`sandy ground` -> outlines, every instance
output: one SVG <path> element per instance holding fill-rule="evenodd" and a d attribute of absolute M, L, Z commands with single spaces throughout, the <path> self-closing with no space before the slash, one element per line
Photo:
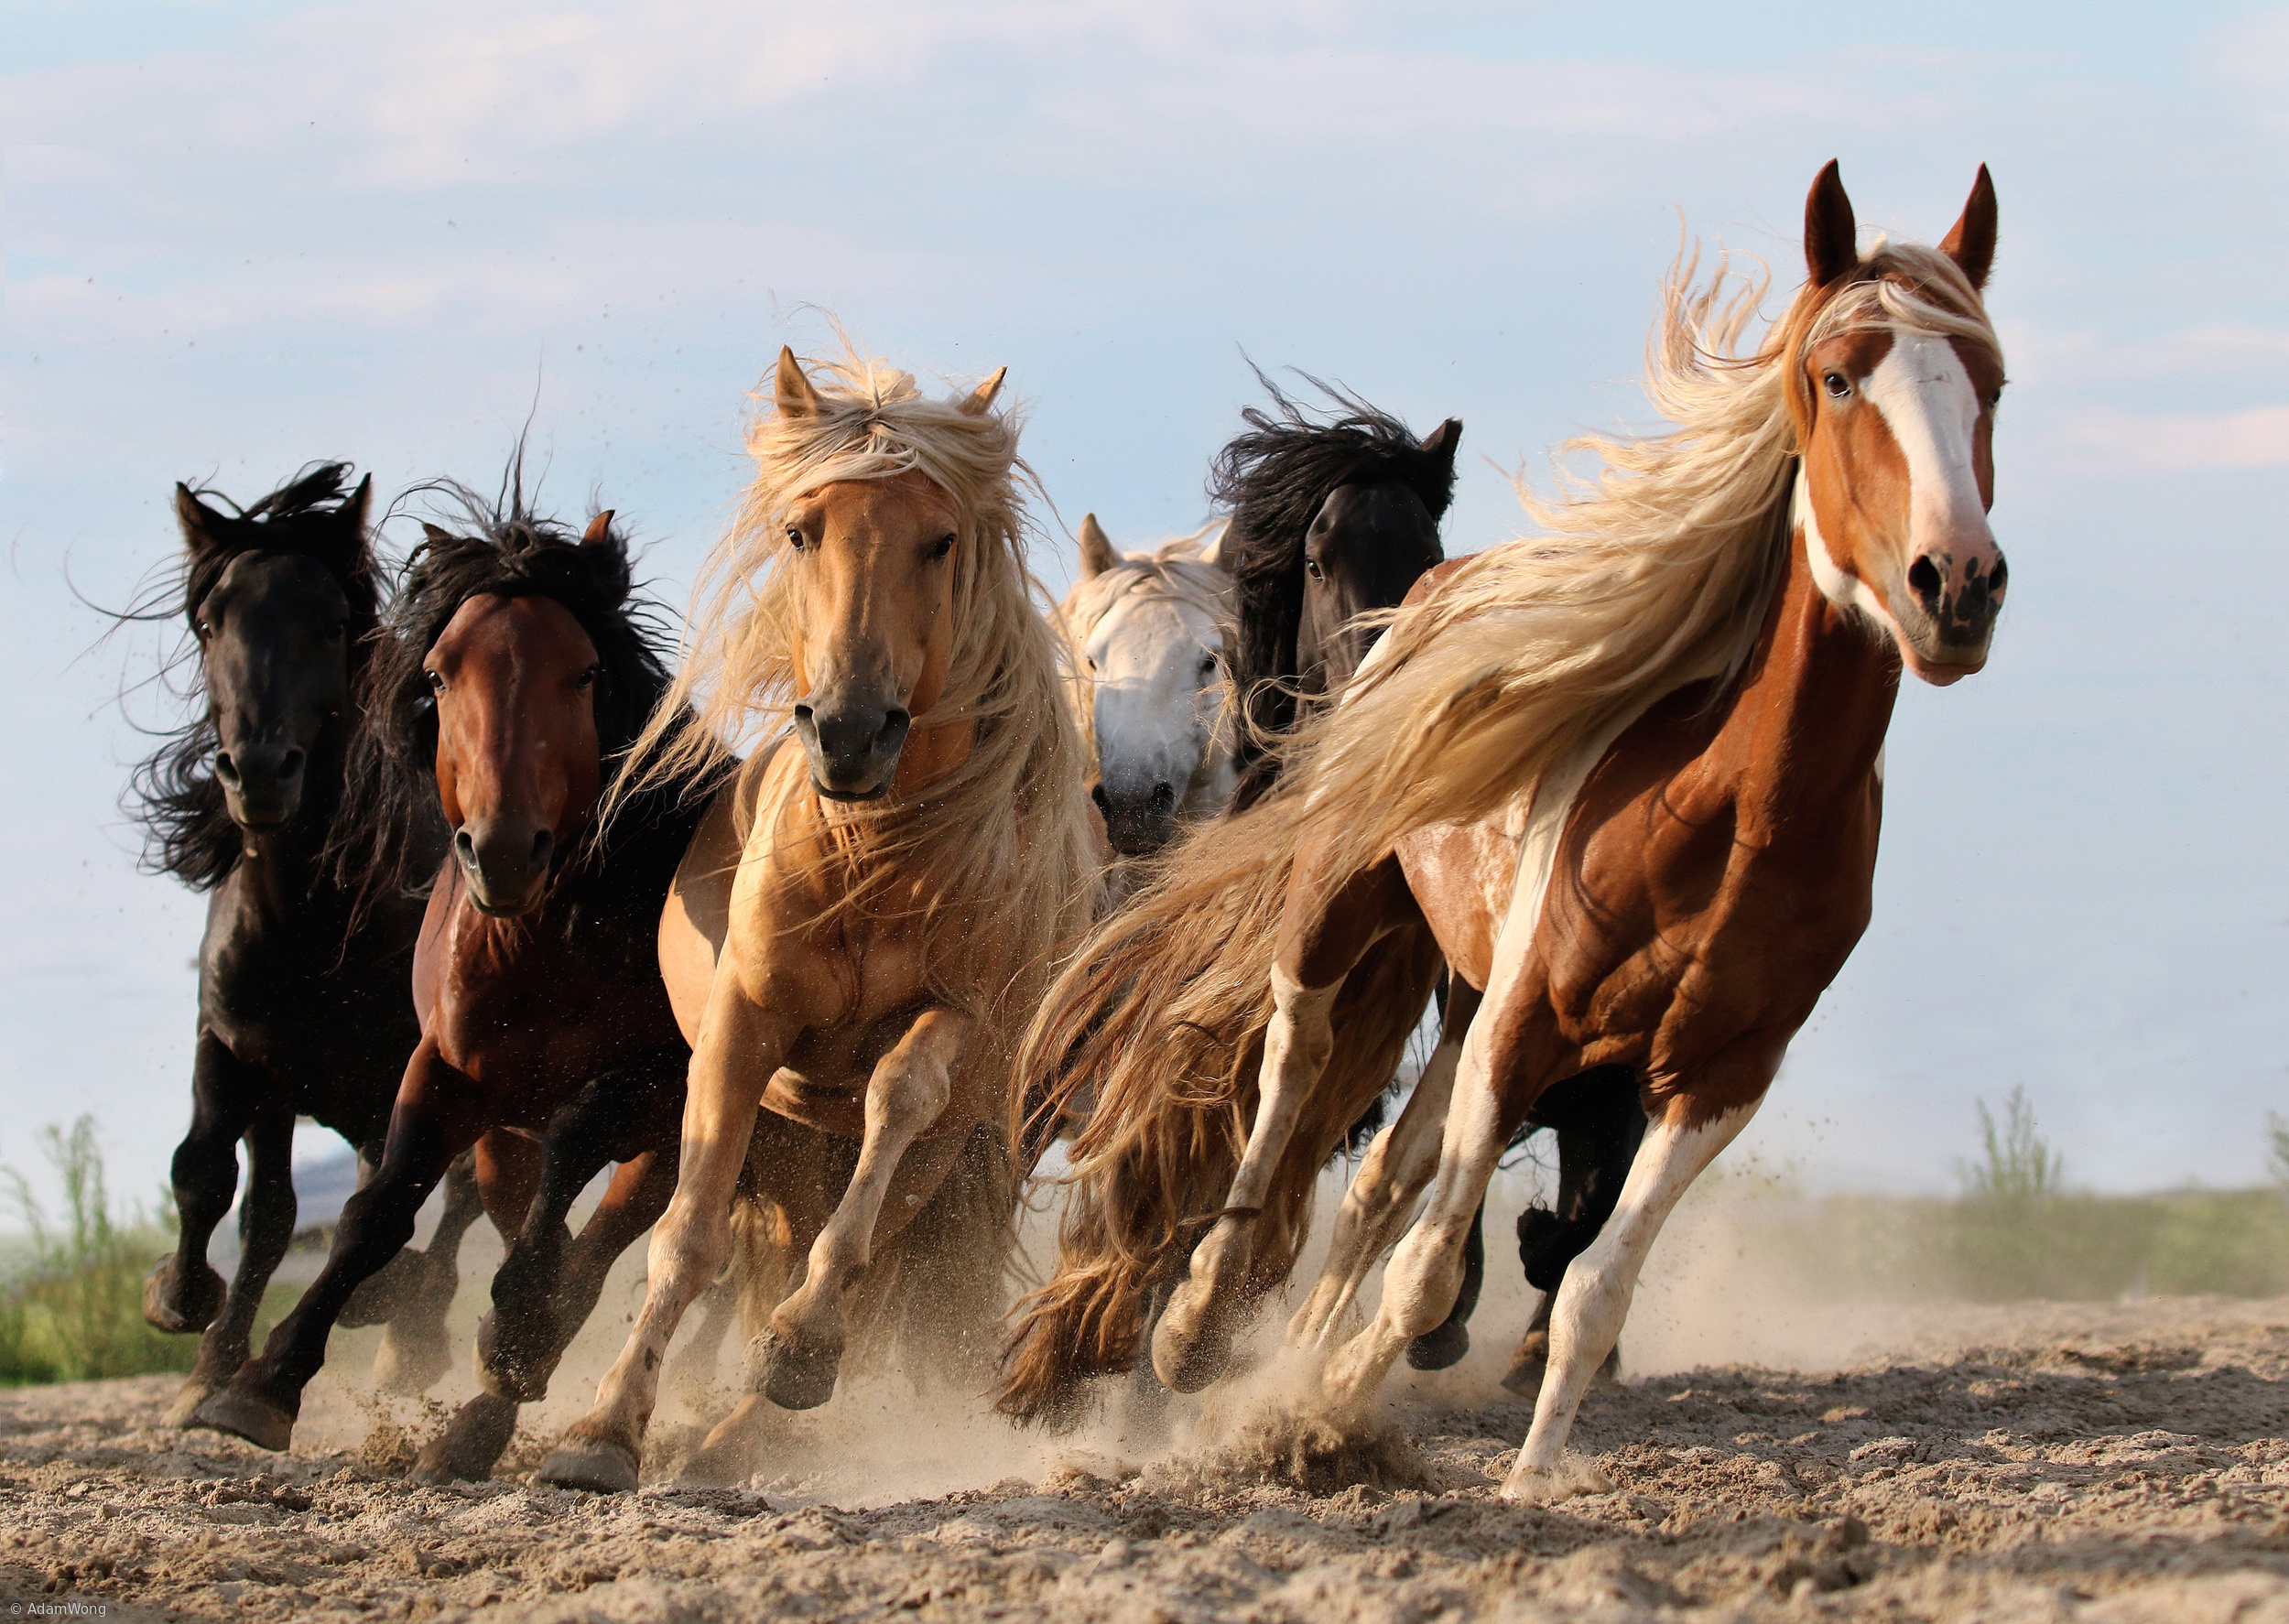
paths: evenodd
<path fill-rule="evenodd" d="M 1382 1435 L 1316 1440 L 1277 1422 L 1271 1369 L 1213 1405 L 1179 1404 L 1152 1428 L 1132 1416 L 1061 1443 L 1014 1434 L 962 1399 L 865 1386 L 786 1424 L 765 1471 L 743 1489 L 656 1487 L 615 1499 L 532 1488 L 522 1476 L 590 1388 L 564 1381 L 493 1483 L 450 1491 L 408 1486 L 396 1471 L 441 1410 L 434 1400 L 378 1402 L 331 1370 L 314 1385 L 295 1454 L 275 1457 L 219 1436 L 159 1428 L 170 1379 L 0 1393 L 0 1606 L 14 1619 L 75 1601 L 115 1618 L 629 1619 L 1062 1618 L 1306 1620 L 1665 1617 L 2289 1621 L 2289 1304 L 2158 1299 L 2134 1305 L 1864 1312 L 1850 1357 L 1642 1372 L 1591 1396 L 1576 1436 L 1615 1487 L 1545 1509 L 1511 1508 L 1493 1494 L 1530 1411 L 1496 1389 L 1493 1325 L 1459 1371 L 1397 1382 Z M 1678 1344 L 1678 1298 L 1649 1291 L 1639 1364 Z M 693 1435 L 671 1424 L 657 1429 L 661 1471 Z"/>

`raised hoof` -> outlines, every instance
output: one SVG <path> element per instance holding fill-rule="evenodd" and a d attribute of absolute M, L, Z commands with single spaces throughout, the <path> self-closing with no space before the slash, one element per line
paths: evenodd
<path fill-rule="evenodd" d="M 450 1364 L 450 1344 L 441 1315 L 432 1321 L 426 1316 L 415 1324 L 394 1320 L 385 1327 L 374 1366 L 374 1380 L 382 1391 L 410 1396 L 424 1392 L 446 1373 Z"/>
<path fill-rule="evenodd" d="M 213 1322 L 225 1298 L 226 1285 L 221 1275 L 202 1260 L 190 1283 L 179 1283 L 174 1254 L 161 1258 L 145 1281 L 142 1303 L 143 1318 L 154 1328 L 170 1334 L 201 1333 Z"/>
<path fill-rule="evenodd" d="M 1531 1399 L 1538 1393 L 1546 1365 L 1548 1340 L 1546 1331 L 1531 1330 L 1523 1338 L 1501 1383 L 1504 1389 L 1519 1396 Z"/>
<path fill-rule="evenodd" d="M 499 1347 L 496 1313 L 487 1313 L 478 1326 L 475 1350 L 476 1376 L 485 1392 L 514 1403 L 537 1402 L 547 1396 L 548 1372 L 529 1372 L 513 1354 L 504 1358 Z"/>
<path fill-rule="evenodd" d="M 289 1448 L 297 1413 L 258 1394 L 248 1391 L 234 1383 L 216 1391 L 199 1404 L 191 1417 L 192 1425 L 233 1435 L 268 1451 L 284 1452 Z"/>
<path fill-rule="evenodd" d="M 487 1480 L 514 1434 L 518 1407 L 515 1402 L 487 1393 L 473 1398 L 462 1405 L 443 1433 L 422 1449 L 407 1476 L 413 1481 L 434 1486 Z"/>
<path fill-rule="evenodd" d="M 803 1348 L 767 1329 L 750 1343 L 748 1350 L 748 1386 L 782 1408 L 799 1411 L 819 1407 L 833 1395 L 842 1350 L 838 1348 Z"/>
<path fill-rule="evenodd" d="M 195 1375 L 187 1380 L 163 1417 L 163 1425 L 177 1429 L 189 1429 L 197 1426 L 196 1413 L 207 1398 L 218 1391 L 217 1384 L 208 1379 Z"/>
<path fill-rule="evenodd" d="M 638 1462 L 634 1452 L 621 1445 L 605 1440 L 568 1440 L 553 1450 L 537 1475 L 538 1481 L 551 1486 L 603 1493 L 628 1492 L 637 1488 Z"/>
<path fill-rule="evenodd" d="M 1151 1349 L 1153 1369 L 1164 1384 L 1177 1393 L 1199 1393 L 1221 1377 L 1229 1368 L 1231 1332 L 1223 1315 L 1216 1315 L 1199 1326 L 1189 1336 L 1179 1333 L 1165 1316 L 1154 1336 Z"/>
<path fill-rule="evenodd" d="M 423 1251 L 408 1247 L 400 1250 L 384 1266 L 355 1287 L 337 1317 L 336 1324 L 341 1328 L 365 1328 L 389 1321 L 432 1288 L 430 1261 Z"/>
<path fill-rule="evenodd" d="M 1451 1368 L 1461 1361 L 1470 1348 L 1470 1339 L 1467 1324 L 1459 1320 L 1451 1320 L 1411 1340 L 1406 1349 L 1405 1359 L 1411 1368 L 1419 1371 L 1435 1371 Z"/>

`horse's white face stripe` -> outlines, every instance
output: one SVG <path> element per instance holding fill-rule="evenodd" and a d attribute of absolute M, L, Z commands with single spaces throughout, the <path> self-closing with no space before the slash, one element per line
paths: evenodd
<path fill-rule="evenodd" d="M 1975 435 L 1980 408 L 1976 387 L 1951 341 L 1931 334 L 1896 330 L 1892 347 L 1860 386 L 1864 398 L 1880 412 L 1905 461 L 1910 478 L 1910 518 L 1905 563 L 1927 549 L 1945 549 L 1953 538 L 1969 533 L 1991 540 L 1974 463 Z"/>
<path fill-rule="evenodd" d="M 1835 560 L 1822 535 L 1806 472 L 1799 464 L 1792 501 L 1792 519 L 1805 536 L 1807 558 L 1817 587 L 1828 601 L 1840 608 L 1863 614 L 1892 636 L 1898 631 L 1881 597 L 1865 580 L 1844 570 Z"/>

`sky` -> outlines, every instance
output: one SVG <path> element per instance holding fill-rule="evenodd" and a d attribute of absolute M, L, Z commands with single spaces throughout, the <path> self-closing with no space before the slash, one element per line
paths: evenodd
<path fill-rule="evenodd" d="M 748 396 L 782 342 L 823 352 L 837 318 L 875 352 L 948 386 L 1006 363 L 1044 486 L 1039 571 L 1061 591 L 1084 511 L 1130 545 L 1198 525 L 1208 462 L 1257 393 L 1248 362 L 1333 377 L 1424 429 L 1452 414 L 1467 425 L 1448 553 L 1491 546 L 1523 525 L 1510 478 L 1582 429 L 1651 425 L 1637 382 L 1657 290 L 1683 233 L 1768 258 L 1782 294 L 1799 277 L 1802 198 L 1819 165 L 1837 157 L 1864 230 L 1935 242 L 1987 161 L 2002 200 L 1991 302 L 2013 381 L 1998 425 L 1996 525 L 2014 585 L 1988 671 L 1950 689 L 1904 691 L 1893 727 L 1874 923 L 1806 1029 L 1741 1150 L 1811 1187 L 1947 1191 L 1977 1137 L 1977 1107 L 2023 1087 L 2076 1183 L 2121 1190 L 2259 1180 L 2267 1110 L 2289 1109 L 2289 862 L 2284 862 L 2284 497 L 2289 494 L 2289 11 L 2235 5 L 1382 5 L 1330 0 L 1005 0 L 831 7 L 721 0 L 624 6 L 456 0 L 8 0 L 0 53 L 0 1163 L 35 1171 L 34 1130 L 92 1112 L 119 1190 L 153 1192 L 187 1121 L 201 899 L 141 872 L 119 794 L 149 726 L 174 720 L 152 677 L 173 635 L 116 634 L 81 599 L 117 605 L 173 557 L 172 483 L 205 479 L 248 501 L 312 458 L 352 459 L 388 494 L 440 474 L 489 485 L 527 421 L 545 504 L 577 517 L 595 496 L 631 525 L 660 597 L 674 605 L 741 489 Z"/>

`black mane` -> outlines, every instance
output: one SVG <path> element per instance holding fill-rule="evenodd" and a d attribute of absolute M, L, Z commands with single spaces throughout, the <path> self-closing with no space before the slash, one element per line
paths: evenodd
<path fill-rule="evenodd" d="M 635 592 L 625 536 L 609 524 L 592 542 L 526 509 L 520 481 L 515 481 L 498 503 L 446 481 L 431 487 L 461 510 L 454 530 L 425 524 L 426 539 L 407 560 L 366 672 L 361 732 L 353 746 L 346 802 L 356 813 L 337 824 L 349 837 L 334 848 L 334 872 L 367 907 L 391 893 L 418 893 L 429 887 L 442 847 L 433 837 L 441 821 L 435 774 L 438 715 L 422 662 L 462 604 L 475 595 L 545 596 L 569 610 L 597 648 L 601 669 L 593 703 L 606 782 L 668 686 L 669 675 L 657 649 L 667 634 L 658 607 Z M 597 841 L 611 843 L 620 830 L 646 830 L 693 796 L 702 774 L 646 789 L 624 801 Z"/>
<path fill-rule="evenodd" d="M 233 561 L 250 552 L 269 552 L 311 558 L 330 572 L 350 606 L 346 632 L 351 677 L 354 685 L 378 617 L 378 564 L 363 525 L 353 531 L 342 521 L 358 497 L 343 490 L 352 468 L 345 462 L 306 465 L 290 482 L 244 509 L 211 487 L 179 486 L 179 506 L 185 496 L 209 505 L 214 523 L 186 533 L 187 552 L 138 604 L 115 616 L 122 621 L 156 621 L 181 614 L 190 635 L 167 667 L 200 658 L 195 632 L 196 612 Z M 235 867 L 244 847 L 213 768 L 220 731 L 201 695 L 196 716 L 170 732 L 132 774 L 124 809 L 146 829 L 143 865 L 147 872 L 172 874 L 200 891 L 217 886 Z"/>
<path fill-rule="evenodd" d="M 1208 493 L 1232 514 L 1220 558 L 1236 582 L 1238 631 L 1231 675 L 1238 693 L 1271 693 L 1262 684 L 1292 685 L 1297 676 L 1296 647 L 1304 599 L 1304 552 L 1308 526 L 1330 492 L 1348 484 L 1396 482 L 1414 489 L 1437 524 L 1450 505 L 1456 474 L 1452 456 L 1426 451 L 1403 422 L 1336 386 L 1302 374 L 1335 406 L 1334 416 L 1317 417 L 1257 370 L 1256 376 L 1271 397 L 1273 410 L 1251 406 L 1241 414 L 1249 428 L 1222 448 L 1212 467 Z"/>

